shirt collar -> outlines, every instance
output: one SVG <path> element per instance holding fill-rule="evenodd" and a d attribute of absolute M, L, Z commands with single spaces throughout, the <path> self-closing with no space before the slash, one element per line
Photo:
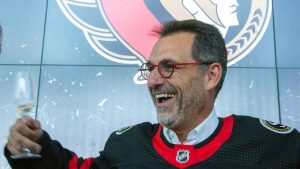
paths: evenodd
<path fill-rule="evenodd" d="M 179 140 L 175 132 L 170 129 L 163 127 L 163 133 L 165 137 L 170 143 L 175 144 L 179 144 L 194 145 L 199 143 L 206 139 L 214 132 L 218 125 L 219 121 L 219 120 L 214 110 L 213 110 L 207 118 L 189 133 L 186 140 L 182 143 Z"/>

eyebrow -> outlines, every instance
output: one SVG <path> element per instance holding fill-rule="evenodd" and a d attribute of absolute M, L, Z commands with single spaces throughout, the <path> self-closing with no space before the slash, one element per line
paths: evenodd
<path fill-rule="evenodd" d="M 176 63 L 176 61 L 172 59 L 164 59 L 159 62 L 159 63 L 163 62 L 167 63 L 166 62 Z M 147 61 L 146 64 L 148 65 L 152 65 L 154 64 L 150 61 Z"/>

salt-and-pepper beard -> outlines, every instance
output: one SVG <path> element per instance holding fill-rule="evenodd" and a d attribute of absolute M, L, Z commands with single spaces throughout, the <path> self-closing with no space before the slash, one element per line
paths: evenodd
<path fill-rule="evenodd" d="M 157 113 L 157 119 L 159 123 L 166 127 L 171 127 L 176 121 L 177 120 L 182 119 L 184 114 L 179 112 L 179 106 L 177 102 L 172 111 L 172 112 L 176 112 L 173 114 L 171 114 L 165 110 L 167 108 L 158 107 L 160 108 L 156 107 Z M 167 118 L 163 116 L 171 116 Z"/>
<path fill-rule="evenodd" d="M 198 77 L 193 79 L 191 78 L 189 82 L 191 84 L 186 84 L 186 87 L 181 91 L 176 94 L 181 93 L 181 95 L 176 95 L 176 100 L 177 100 L 174 107 L 173 108 L 172 112 L 167 112 L 167 108 L 157 107 L 156 106 L 157 114 L 157 119 L 159 123 L 166 127 L 171 128 L 179 122 L 185 119 L 192 119 L 196 112 L 196 114 L 200 113 L 201 105 L 203 108 L 203 102 L 202 98 L 204 94 L 203 90 L 204 86 L 199 82 L 203 82 L 199 76 Z M 183 96 L 182 95 L 182 91 L 189 91 L 189 95 Z M 189 90 L 187 87 L 190 87 Z M 202 87 L 202 91 L 200 90 Z M 199 111 L 196 110 L 199 109 Z"/>

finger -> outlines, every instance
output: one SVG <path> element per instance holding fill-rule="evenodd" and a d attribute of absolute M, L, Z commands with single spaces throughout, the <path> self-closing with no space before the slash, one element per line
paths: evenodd
<path fill-rule="evenodd" d="M 7 146 L 11 152 L 11 153 L 15 154 L 19 154 L 17 153 L 22 152 L 23 148 L 24 148 L 25 144 L 24 144 L 26 137 L 25 137 L 19 133 L 17 132 L 12 132 L 9 137 L 8 140 Z"/>
<path fill-rule="evenodd" d="M 40 123 L 38 120 L 35 120 L 31 118 L 27 118 L 25 119 L 24 120 L 24 121 L 27 125 L 28 126 L 32 129 L 37 129 L 41 128 L 41 124 Z"/>
<path fill-rule="evenodd" d="M 16 149 L 15 148 L 15 147 L 10 144 L 6 144 L 8 145 L 6 146 L 8 150 L 10 153 L 10 154 L 15 155 L 20 153 L 20 151 Z"/>
<path fill-rule="evenodd" d="M 29 132 L 28 135 L 25 136 L 29 137 L 32 141 L 37 142 L 38 142 L 41 137 L 42 137 L 43 131 L 41 128 L 41 125 L 39 121 L 37 120 L 30 119 L 26 119 L 25 122 L 27 125 L 27 126 L 32 130 L 27 132 Z"/>
<path fill-rule="evenodd" d="M 43 130 L 41 129 L 35 129 L 34 132 L 34 136 L 30 139 L 35 142 L 39 142 L 39 141 L 41 138 L 43 134 Z"/>
<path fill-rule="evenodd" d="M 20 152 L 24 149 L 22 148 L 26 148 L 35 153 L 40 153 L 42 148 L 41 147 L 40 145 L 28 138 L 24 136 L 19 133 L 14 133 L 10 138 L 9 142 L 12 147 L 14 147 L 14 149 Z"/>
<path fill-rule="evenodd" d="M 15 133 L 19 133 L 24 136 L 34 141 L 38 141 L 40 139 L 42 131 L 40 128 L 37 128 L 33 129 L 28 126 L 27 123 L 22 120 L 20 121 L 19 121 L 15 124 L 16 125 L 12 127 L 10 132 L 13 134 Z M 38 125 L 40 124 L 35 124 Z"/>
<path fill-rule="evenodd" d="M 14 147 L 14 149 L 21 152 L 24 147 L 29 149 L 35 152 L 40 152 L 41 150 L 41 146 L 38 144 L 37 143 L 38 141 L 42 136 L 43 131 L 41 129 L 37 129 L 33 130 L 30 128 L 23 122 L 19 120 L 18 120 L 14 126 L 12 127 L 11 127 L 8 143 L 11 147 Z"/>
<path fill-rule="evenodd" d="M 8 140 L 7 147 L 11 154 L 17 154 L 22 150 L 22 146 L 17 142 L 13 139 L 11 138 L 13 137 L 9 137 Z"/>
<path fill-rule="evenodd" d="M 30 150 L 30 152 L 37 154 L 41 153 L 42 149 L 42 147 L 38 144 L 34 142 L 31 142 L 31 144 L 27 146 L 25 145 L 24 144 L 24 148 L 26 148 Z"/>

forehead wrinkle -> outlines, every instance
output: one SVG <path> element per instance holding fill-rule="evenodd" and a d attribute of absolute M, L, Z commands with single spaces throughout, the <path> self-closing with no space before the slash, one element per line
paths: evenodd
<path fill-rule="evenodd" d="M 149 61 L 153 63 L 159 62 L 164 59 L 169 59 L 175 61 L 180 61 L 188 59 L 189 61 L 189 55 L 192 59 L 192 48 L 194 41 L 195 34 L 194 33 L 186 32 L 181 32 L 174 34 L 163 37 L 160 39 L 158 41 L 155 45 L 149 58 L 150 59 Z"/>

